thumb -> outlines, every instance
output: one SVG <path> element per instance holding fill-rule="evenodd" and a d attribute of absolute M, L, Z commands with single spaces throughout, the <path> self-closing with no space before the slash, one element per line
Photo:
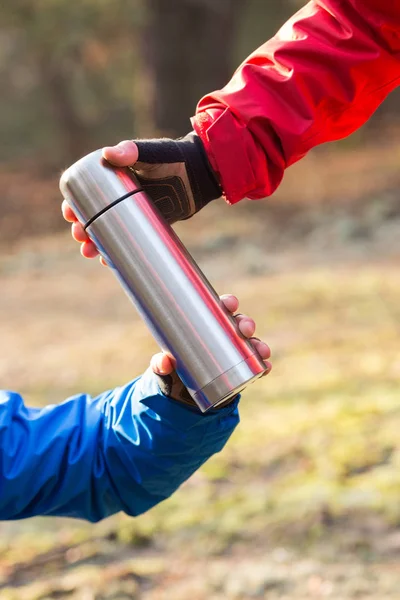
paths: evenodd
<path fill-rule="evenodd" d="M 162 376 L 169 375 L 174 372 L 174 366 L 170 358 L 166 354 L 162 353 L 158 353 L 152 357 L 150 362 L 150 366 L 154 373 Z"/>
<path fill-rule="evenodd" d="M 110 147 L 105 147 L 102 152 L 103 156 L 107 161 L 116 166 L 124 167 L 133 165 L 137 162 L 139 154 L 137 145 L 133 141 L 129 140 L 126 140 L 119 143 L 118 145 Z"/>

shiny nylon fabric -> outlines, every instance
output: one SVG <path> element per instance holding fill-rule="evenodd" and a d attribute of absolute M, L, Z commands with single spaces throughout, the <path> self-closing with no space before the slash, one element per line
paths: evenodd
<path fill-rule="evenodd" d="M 151 372 L 147 371 L 144 376 L 126 385 L 104 393 L 94 399 L 86 395 L 78 395 L 61 404 L 40 409 L 26 407 L 18 393 L 0 391 L 0 520 L 20 519 L 37 515 L 66 516 L 97 521 L 122 510 L 135 517 L 167 498 L 211 456 L 222 449 L 239 421 L 237 400 L 226 408 L 203 415 L 199 412 L 162 395 Z"/>
<path fill-rule="evenodd" d="M 220 177 L 227 202 L 235 203 L 244 198 L 258 199 L 272 194 L 281 181 L 286 168 L 300 159 L 311 149 L 319 144 L 346 137 L 365 123 L 389 93 L 400 84 L 400 0 L 313 0 L 288 21 L 273 39 L 264 44 L 242 64 L 224 89 L 208 95 L 201 100 L 192 122 L 195 130 L 203 141 L 211 164 Z"/>

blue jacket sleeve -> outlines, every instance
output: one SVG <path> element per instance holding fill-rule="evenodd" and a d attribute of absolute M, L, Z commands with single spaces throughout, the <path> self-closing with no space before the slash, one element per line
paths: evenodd
<path fill-rule="evenodd" d="M 239 421 L 237 401 L 228 407 L 203 415 L 199 412 L 162 395 L 151 372 L 147 371 L 142 377 L 124 386 L 104 393 L 93 399 L 86 395 L 75 396 L 61 404 L 40 409 L 26 407 L 20 395 L 10 392 L 0 392 L 0 519 L 19 519 L 39 515 L 69 516 L 95 522 L 121 510 L 135 517 L 167 498 L 212 455 L 222 449 Z"/>

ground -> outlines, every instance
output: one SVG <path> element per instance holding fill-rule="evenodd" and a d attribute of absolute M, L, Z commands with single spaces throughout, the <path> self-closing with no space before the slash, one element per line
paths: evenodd
<path fill-rule="evenodd" d="M 400 374 L 399 316 L 400 284 L 398 264 L 400 223 L 394 171 L 385 172 L 385 182 L 367 179 L 374 162 L 367 152 L 360 161 L 358 195 L 368 198 L 364 205 L 355 201 L 346 211 L 338 187 L 351 196 L 352 185 L 333 179 L 340 170 L 334 161 L 328 170 L 322 157 L 294 172 L 282 194 L 295 198 L 296 177 L 317 166 L 324 183 L 330 172 L 338 203 L 333 204 L 329 185 L 324 192 L 327 207 L 302 200 L 291 204 L 272 202 L 267 210 L 255 205 L 229 209 L 219 204 L 177 228 L 220 293 L 233 291 L 241 299 L 241 310 L 255 317 L 259 334 L 273 347 L 273 374 L 248 388 L 241 401 L 241 424 L 223 453 L 213 459 L 168 501 L 136 520 L 118 516 L 94 526 L 74 521 L 41 519 L 0 524 L 0 599 L 36 600 L 55 599 L 103 600 L 137 598 L 149 600 L 209 600 L 263 598 L 295 600 L 316 598 L 389 600 L 400 598 L 400 405 L 398 393 Z M 0 372 L 3 387 L 18 388 L 30 405 L 62 401 L 67 396 L 83 390 L 94 394 L 132 378 L 143 370 L 156 347 L 112 275 L 97 264 L 83 261 L 65 234 L 30 237 L 5 251 L 0 262 L 0 326 L 2 345 Z M 400 155 L 394 147 L 382 149 L 383 161 Z"/>

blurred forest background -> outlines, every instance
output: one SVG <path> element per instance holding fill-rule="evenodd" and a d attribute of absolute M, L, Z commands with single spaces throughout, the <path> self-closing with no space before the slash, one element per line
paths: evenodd
<path fill-rule="evenodd" d="M 176 228 L 220 293 L 231 291 L 241 298 L 241 309 L 257 319 L 259 336 L 268 340 L 274 351 L 274 373 L 244 394 L 241 426 L 224 452 L 192 478 L 174 497 L 135 521 L 120 515 L 96 526 L 56 519 L 0 524 L 0 599 L 153 600 L 210 600 L 260 598 L 398 599 L 400 586 L 400 380 L 399 310 L 400 168 L 400 93 L 394 92 L 362 130 L 345 141 L 318 149 L 288 171 L 283 185 L 273 198 L 260 202 L 243 202 L 233 209 L 218 201 L 194 218 Z M 109 273 L 95 262 L 82 261 L 60 215 L 59 176 L 62 169 L 90 150 L 128 138 L 186 134 L 199 97 L 226 84 L 236 66 L 304 3 L 296 0 L 18 0 L 0 3 L 0 115 L 1 147 L 0 282 L 1 386 L 22 392 L 28 404 L 45 405 L 81 391 L 95 394 L 133 378 L 145 368 L 156 346 Z"/>
<path fill-rule="evenodd" d="M 39 221 L 53 230 L 62 226 L 54 197 L 59 171 L 90 150 L 128 138 L 160 135 L 183 136 L 190 128 L 190 119 L 201 96 L 224 85 L 240 62 L 255 48 L 273 35 L 286 18 L 304 3 L 300 0 L 249 0 L 245 3 L 238 0 L 175 0 L 171 3 L 164 0 L 85 0 L 75 3 L 64 0 L 18 0 L 1 4 L 0 73 L 2 84 L 0 103 L 0 128 L 2 140 L 0 151 L 0 176 L 4 205 L 0 224 L 2 241 L 12 241 L 27 233 L 35 233 Z M 358 134 L 351 139 L 350 146 L 391 139 L 398 125 L 398 108 L 400 93 L 395 92 L 384 104 L 376 117 Z M 318 188 L 314 195 L 321 197 L 321 183 L 316 175 L 308 190 Z M 37 207 L 37 212 L 25 211 L 27 185 L 30 189 L 29 202 Z M 347 142 L 339 148 L 349 148 Z"/>

